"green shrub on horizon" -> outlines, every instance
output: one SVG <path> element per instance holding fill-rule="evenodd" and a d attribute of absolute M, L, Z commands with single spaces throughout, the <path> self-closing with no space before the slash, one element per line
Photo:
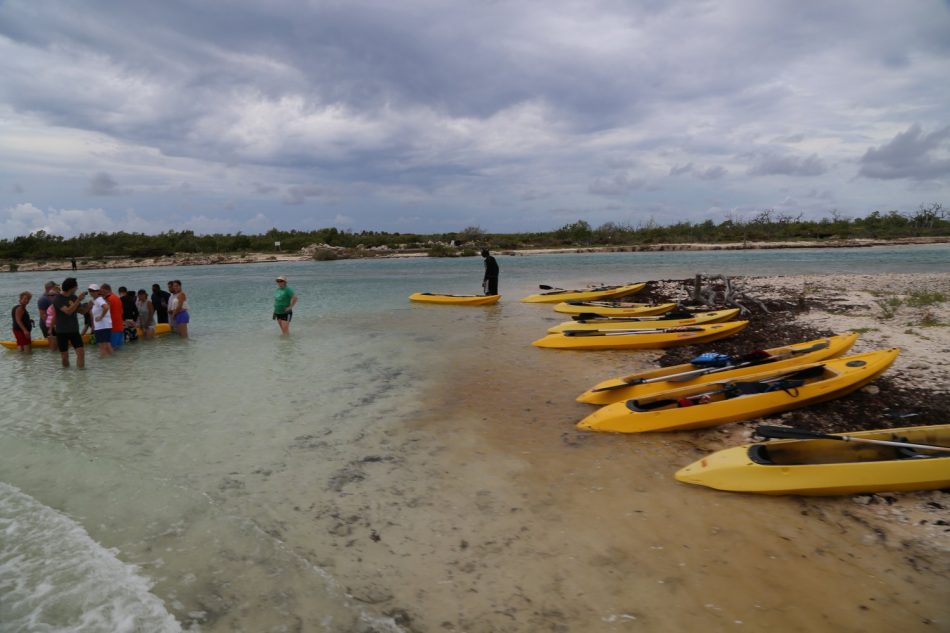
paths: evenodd
<path fill-rule="evenodd" d="M 367 250 L 382 246 L 398 251 L 428 251 L 431 256 L 469 256 L 466 249 L 460 253 L 452 247 L 427 247 L 426 244 L 477 243 L 496 251 L 538 248 L 572 247 L 576 248 L 603 247 L 614 250 L 633 249 L 646 245 L 688 243 L 720 244 L 725 243 L 826 241 L 834 239 L 890 239 L 950 236 L 950 217 L 938 202 L 911 212 L 873 211 L 863 218 L 850 219 L 833 209 L 829 216 L 816 220 L 765 209 L 748 219 L 731 216 L 718 224 L 710 219 L 700 222 L 680 221 L 664 226 L 651 219 L 635 225 L 622 222 L 607 222 L 596 228 L 582 218 L 550 231 L 503 234 L 489 234 L 474 225 L 460 231 L 428 235 L 367 230 L 357 232 L 330 227 L 311 230 L 280 230 L 273 228 L 259 235 L 231 234 L 198 235 L 191 231 L 168 231 L 155 235 L 136 233 L 86 233 L 67 239 L 41 231 L 9 239 L 0 239 L 0 260 L 38 260 L 80 258 L 88 263 L 106 257 L 144 258 L 170 256 L 179 253 L 203 255 L 235 253 L 276 253 L 275 241 L 283 252 L 297 252 L 306 247 L 323 244 L 337 248 L 354 249 L 361 244 Z M 360 256 L 354 252 L 347 256 Z"/>
<path fill-rule="evenodd" d="M 436 243 L 427 250 L 426 253 L 428 257 L 456 257 L 458 254 L 457 250 L 442 243 Z"/>

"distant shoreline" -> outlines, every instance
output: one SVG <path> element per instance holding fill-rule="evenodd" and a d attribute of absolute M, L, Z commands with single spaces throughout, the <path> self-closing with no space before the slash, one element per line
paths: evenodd
<path fill-rule="evenodd" d="M 502 256 L 524 256 L 552 254 L 630 252 L 754 250 L 820 248 L 848 248 L 882 246 L 906 246 L 950 243 L 950 236 L 902 238 L 892 240 L 858 239 L 811 241 L 704 243 L 655 244 L 551 248 L 543 249 L 494 249 L 495 253 Z M 350 255 L 351 249 L 315 245 L 293 253 L 180 254 L 168 256 L 137 258 L 122 257 L 95 259 L 85 259 L 77 257 L 77 271 L 122 268 L 265 263 L 296 261 L 312 261 L 316 250 L 332 250 L 340 253 L 339 259 L 370 258 L 394 258 L 427 257 L 426 251 L 403 251 L 389 250 L 375 251 L 370 255 Z M 68 258 L 61 260 L 6 262 L 2 265 L 2 272 L 71 271 L 73 266 Z"/>

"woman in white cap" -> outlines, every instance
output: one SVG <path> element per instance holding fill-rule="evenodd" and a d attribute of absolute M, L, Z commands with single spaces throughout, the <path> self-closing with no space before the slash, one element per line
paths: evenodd
<path fill-rule="evenodd" d="M 287 278 L 282 275 L 276 278 L 277 287 L 274 297 L 274 307 L 272 319 L 277 321 L 283 335 L 289 335 L 289 325 L 293 315 L 292 310 L 298 299 L 296 293 L 287 283 Z"/>
<path fill-rule="evenodd" d="M 109 303 L 102 293 L 99 285 L 95 284 L 90 284 L 88 288 L 90 294 L 94 299 L 91 311 L 92 315 L 94 335 L 99 351 L 101 357 L 110 356 L 114 352 L 111 344 L 112 326 L 112 321 Z"/>

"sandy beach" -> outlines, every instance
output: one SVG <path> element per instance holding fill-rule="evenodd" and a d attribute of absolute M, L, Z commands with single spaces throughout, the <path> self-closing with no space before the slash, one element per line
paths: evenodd
<path fill-rule="evenodd" d="M 227 446 L 211 464 L 187 462 L 187 451 L 167 453 L 195 482 L 195 496 L 228 518 L 227 530 L 212 522 L 186 523 L 162 534 L 136 559 L 180 621 L 206 631 L 304 629 L 319 621 L 329 630 L 435 632 L 766 630 L 934 631 L 950 627 L 946 590 L 950 569 L 950 495 L 946 491 L 812 498 L 736 495 L 680 484 L 672 472 L 710 452 L 746 442 L 760 422 L 832 431 L 942 423 L 949 406 L 947 353 L 950 349 L 950 273 L 734 277 L 731 282 L 746 292 L 751 324 L 741 335 L 709 346 L 645 352 L 568 352 L 530 347 L 549 326 L 566 320 L 545 305 L 519 303 L 514 292 L 497 306 L 476 310 L 403 305 L 388 318 L 347 316 L 344 331 L 386 327 L 392 355 L 411 349 L 415 360 L 404 371 L 427 376 L 423 391 L 405 402 L 387 397 L 408 381 L 377 358 L 321 406 L 336 413 L 305 406 L 295 420 L 269 420 L 250 402 L 221 428 Z M 846 398 L 762 420 L 691 432 L 622 435 L 581 432 L 574 425 L 593 409 L 573 399 L 599 380 L 655 365 L 681 362 L 711 348 L 730 353 L 806 340 L 850 330 L 862 332 L 854 352 L 899 345 L 904 351 L 888 374 Z M 287 375 L 313 376 L 292 398 L 314 403 L 331 368 L 325 360 L 292 355 Z M 692 279 L 653 281 L 637 298 L 686 301 Z M 172 431 L 148 425 L 131 441 L 136 450 L 160 450 Z M 228 390 L 213 370 L 195 380 L 210 394 Z M 331 615 L 316 597 L 324 585 L 344 614 Z M 254 379 L 274 381 L 269 398 L 286 398 L 280 372 Z M 123 437 L 125 423 L 95 436 L 100 443 Z M 316 318 L 307 341 L 318 340 L 328 324 Z M 251 553 L 231 531 L 254 533 Z M 281 349 L 255 337 L 262 358 Z M 127 521 L 116 521 L 116 534 L 128 531 Z M 96 433 L 83 418 L 74 427 Z M 168 569 L 195 573 L 183 580 Z M 250 372 L 257 363 L 231 363 Z"/>
<path fill-rule="evenodd" d="M 622 436 L 580 432 L 573 425 L 591 409 L 572 400 L 580 392 L 602 378 L 693 353 L 689 348 L 668 354 L 584 353 L 525 349 L 532 337 L 557 318 L 541 307 L 518 324 L 488 326 L 494 346 L 481 356 L 458 359 L 429 398 L 432 416 L 419 419 L 406 437 L 363 435 L 355 441 L 366 456 L 337 472 L 331 481 L 340 494 L 330 502 L 307 509 L 314 531 L 294 536 L 307 541 L 351 596 L 411 631 L 583 631 L 725 629 L 924 631 L 950 627 L 946 588 L 950 573 L 950 496 L 946 491 L 819 498 L 740 496 L 680 484 L 671 479 L 674 470 L 706 453 L 747 441 L 756 423 L 740 423 L 703 431 Z M 950 309 L 945 301 L 925 308 L 940 325 L 920 326 L 921 310 L 904 306 L 885 319 L 877 302 L 884 296 L 908 297 L 916 289 L 950 296 L 950 274 L 925 275 L 795 276 L 736 280 L 774 312 L 753 315 L 761 325 L 758 336 L 794 341 L 855 329 L 863 331 L 855 352 L 898 345 L 905 350 L 889 374 L 848 398 L 760 422 L 804 426 L 844 417 L 852 428 L 942 423 L 946 419 L 890 418 L 880 402 L 926 402 L 926 411 L 943 413 L 950 404 L 947 393 Z M 650 290 L 655 297 L 685 298 L 684 282 L 660 282 Z M 744 347 L 756 340 L 754 334 L 736 343 Z"/>

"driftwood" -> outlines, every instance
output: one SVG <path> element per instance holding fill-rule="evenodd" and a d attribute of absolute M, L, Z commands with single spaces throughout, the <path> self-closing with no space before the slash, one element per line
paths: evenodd
<path fill-rule="evenodd" d="M 764 303 L 756 297 L 751 296 L 743 289 L 736 284 L 727 276 L 719 274 L 706 277 L 707 286 L 703 286 L 703 274 L 696 273 L 690 298 L 690 303 L 707 305 L 711 307 L 724 306 L 732 306 L 740 308 L 740 314 L 745 315 L 751 312 L 740 300 L 756 304 L 765 314 L 770 312 Z M 723 283 L 723 288 L 716 287 L 712 282 L 720 279 Z"/>

